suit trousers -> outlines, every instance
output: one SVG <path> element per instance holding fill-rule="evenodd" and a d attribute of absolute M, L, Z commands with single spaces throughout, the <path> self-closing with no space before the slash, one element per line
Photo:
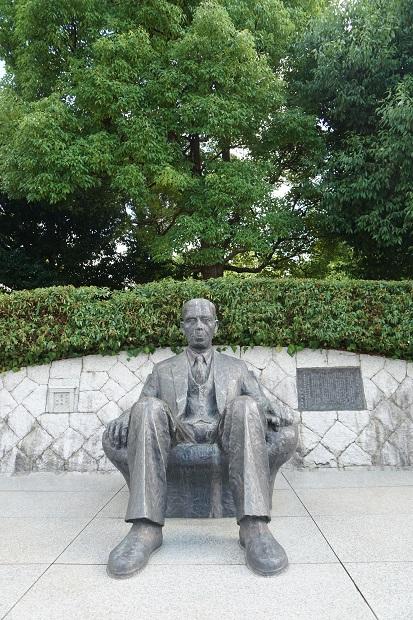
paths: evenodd
<path fill-rule="evenodd" d="M 132 408 L 130 415 L 127 445 L 127 456 L 130 479 L 130 495 L 125 520 L 131 522 L 138 519 L 147 519 L 159 524 L 164 525 L 167 497 L 167 480 L 166 475 L 169 451 L 171 446 L 186 440 L 184 428 L 173 416 L 167 404 L 155 397 L 145 397 L 138 401 Z M 228 455 L 229 465 L 229 480 L 236 510 L 237 522 L 246 516 L 255 516 L 270 519 L 270 500 L 269 496 L 270 476 L 268 453 L 266 445 L 267 420 L 252 397 L 248 396 L 239 396 L 228 404 L 219 422 L 217 440 L 219 447 Z"/>

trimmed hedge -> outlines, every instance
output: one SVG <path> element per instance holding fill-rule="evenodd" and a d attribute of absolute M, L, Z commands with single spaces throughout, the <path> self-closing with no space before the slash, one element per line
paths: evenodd
<path fill-rule="evenodd" d="M 167 280 L 138 286 L 130 291 L 113 291 L 93 287 L 77 288 L 67 286 L 0 294 L 0 371 L 59 359 L 95 353 L 114 353 L 122 349 L 130 350 L 132 355 L 140 351 L 150 352 L 157 347 L 171 346 L 176 349 L 186 344 L 179 329 L 180 312 L 183 302 L 194 297 L 205 297 L 213 300 L 217 307 L 220 329 L 215 340 L 216 344 L 248 346 L 289 346 L 291 353 L 303 347 L 339 349 L 413 359 L 413 282 L 358 281 L 342 282 L 257 278 L 242 279 L 225 278 L 206 281 L 179 281 Z"/>

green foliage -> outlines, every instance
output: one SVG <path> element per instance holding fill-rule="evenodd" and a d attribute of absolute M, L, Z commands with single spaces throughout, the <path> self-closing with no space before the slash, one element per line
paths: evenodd
<path fill-rule="evenodd" d="M 118 289 L 126 280 L 143 282 L 171 275 L 171 270 L 160 264 L 156 265 L 143 244 L 137 245 L 134 240 L 129 242 L 131 253 L 118 252 L 118 243 L 128 239 L 128 219 L 122 206 L 115 207 L 103 202 L 103 193 L 88 192 L 83 195 L 84 202 L 71 208 L 67 205 L 56 206 L 45 203 L 28 204 L 25 200 L 9 200 L 4 196 L 0 196 L 0 283 L 13 290 L 34 288 L 65 284 L 105 286 Z"/>
<path fill-rule="evenodd" d="M 290 271 L 291 277 L 306 278 L 313 278 L 333 280 L 342 280 L 357 279 L 357 275 L 359 267 L 356 259 L 354 255 L 354 250 L 345 243 L 341 242 L 334 238 L 325 238 L 316 241 L 312 248 L 311 255 L 295 262 Z"/>
<path fill-rule="evenodd" d="M 274 192 L 286 179 L 297 185 L 306 184 L 313 149 L 319 152 L 314 115 L 306 115 L 295 108 L 290 115 L 283 61 L 295 32 L 303 29 L 310 15 L 317 13 L 323 2 L 316 0 L 266 0 L 258 5 L 250 0 L 216 0 L 167 2 L 163 0 L 115 3 L 101 0 L 0 0 L 0 55 L 5 59 L 7 72 L 0 94 L 0 188 L 10 199 L 53 205 L 58 209 L 78 209 L 84 195 L 93 194 L 119 213 L 119 205 L 129 207 L 122 223 L 131 227 L 125 244 L 130 255 L 135 247 L 144 247 L 159 264 L 169 263 L 172 275 L 181 266 L 196 275 L 222 274 L 224 270 L 256 272 L 268 266 L 288 263 L 294 255 L 309 249 L 309 237 L 305 233 L 304 210 L 278 198 Z M 299 135 L 299 158 L 287 158 L 288 145 L 294 142 Z M 244 256 L 254 254 L 255 267 L 242 266 Z"/>
<path fill-rule="evenodd" d="M 96 353 L 114 353 L 122 349 L 130 350 L 132 354 L 164 346 L 182 347 L 185 341 L 179 329 L 180 313 L 183 302 L 194 297 L 207 297 L 216 303 L 220 325 L 215 344 L 236 346 L 288 346 L 291 354 L 305 346 L 341 349 L 413 359 L 413 284 L 409 282 L 343 282 L 308 280 L 274 280 L 262 278 L 223 278 L 214 280 L 177 282 L 169 280 L 138 286 L 130 291 L 122 292 L 96 288 L 59 287 L 0 294 L 0 370 L 41 363 L 67 357 Z"/>
<path fill-rule="evenodd" d="M 411 0 L 352 0 L 344 3 L 333 2 L 331 9 L 316 21 L 297 46 L 292 64 L 296 78 L 295 98 L 308 112 L 317 114 L 320 120 L 320 134 L 325 138 L 328 156 L 319 169 L 319 210 L 325 214 L 324 222 L 318 229 L 319 233 L 344 240 L 353 248 L 359 274 L 370 279 L 413 277 L 413 179 L 412 154 L 413 132 L 413 5 Z"/>

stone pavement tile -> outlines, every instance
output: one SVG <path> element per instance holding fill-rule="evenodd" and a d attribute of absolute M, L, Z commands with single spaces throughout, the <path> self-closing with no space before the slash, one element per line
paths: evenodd
<path fill-rule="evenodd" d="M 87 517 L 92 518 L 113 496 L 113 491 L 91 492 L 54 492 L 0 491 L 0 517 L 27 517 L 31 518 L 54 517 L 76 518 Z"/>
<path fill-rule="evenodd" d="M 406 470 L 380 469 L 371 470 L 357 469 L 335 470 L 328 468 L 308 471 L 298 470 L 284 470 L 283 473 L 294 489 L 317 488 L 359 487 L 390 486 L 413 486 L 413 469 Z"/>
<path fill-rule="evenodd" d="M 0 518 L 0 564 L 15 564 L 48 563 L 52 562 L 87 524 L 88 519 L 21 518 Z"/>
<path fill-rule="evenodd" d="M 273 506 L 271 512 L 272 516 L 307 516 L 307 512 L 300 501 L 291 489 L 276 489 L 273 496 Z M 124 518 L 126 510 L 129 494 L 128 488 L 124 487 L 102 511 L 99 516 L 117 518 Z"/>
<path fill-rule="evenodd" d="M 337 558 L 310 517 L 298 517 L 294 518 L 286 517 L 277 517 L 272 519 L 269 526 L 274 536 L 282 545 L 286 550 L 291 564 L 300 563 L 332 563 L 337 562 Z"/>
<path fill-rule="evenodd" d="M 163 532 L 164 536 L 163 546 L 153 558 L 150 563 L 171 565 L 194 564 L 244 564 L 244 553 L 238 544 L 238 528 L 234 519 L 167 519 Z M 270 528 L 275 536 L 286 549 L 291 563 L 304 563 L 311 562 L 322 563 L 337 562 L 336 558 L 310 517 L 277 517 L 271 521 Z M 57 563 L 105 564 L 112 548 L 119 543 L 129 530 L 130 525 L 119 519 L 96 518 L 88 526 L 60 557 Z"/>
<path fill-rule="evenodd" d="M 286 572 L 269 580 L 251 574 L 245 566 L 192 566 L 170 567 L 150 565 L 140 574 L 129 580 L 113 580 L 107 577 L 104 566 L 77 566 L 55 565 L 50 568 L 7 616 L 7 620 L 61 620 L 78 617 L 84 620 L 126 620 L 137 617 L 141 620 L 197 618 L 204 620 L 214 620 L 218 617 L 230 620 L 281 618 L 285 620 L 372 620 L 373 616 L 341 565 L 312 565 L 291 565 Z"/>
<path fill-rule="evenodd" d="M 72 472 L 35 472 L 35 473 L 16 475 L 0 475 L 0 491 L 58 491 L 62 492 L 79 491 L 93 491 L 97 492 L 102 490 L 116 492 L 125 485 L 125 481 L 120 473 Z"/>
<path fill-rule="evenodd" d="M 275 490 L 280 489 L 290 489 L 290 486 L 288 482 L 285 478 L 281 471 L 276 476 L 274 488 Z"/>
<path fill-rule="evenodd" d="M 313 489 L 297 489 L 297 494 L 312 515 L 363 515 L 374 514 L 389 515 L 393 513 L 413 515 L 413 487 L 377 487 L 359 488 Z"/>
<path fill-rule="evenodd" d="M 35 581 L 46 569 L 48 564 L 30 564 L 28 565 L 0 565 L 0 619 L 11 608 Z"/>
<path fill-rule="evenodd" d="M 129 495 L 129 491 L 127 487 L 124 487 L 105 507 L 99 514 L 100 517 L 123 518 L 125 517 L 126 511 Z"/>
<path fill-rule="evenodd" d="M 287 490 L 278 490 L 278 489 L 273 492 L 271 515 L 274 517 L 283 516 L 308 516 L 307 511 L 295 493 L 291 489 Z"/>
<path fill-rule="evenodd" d="M 346 564 L 346 568 L 369 604 L 380 620 L 411 620 L 413 616 L 413 563 L 386 563 L 362 564 Z"/>
<path fill-rule="evenodd" d="M 413 561 L 413 515 L 369 515 L 355 516 L 351 515 L 335 516 L 314 516 L 315 521 L 342 562 L 406 562 Z"/>
<path fill-rule="evenodd" d="M 167 519 L 163 532 L 164 540 L 162 547 L 154 556 L 150 563 L 167 564 L 222 564 L 243 563 L 243 552 L 237 542 L 238 529 L 233 519 L 208 520 L 200 519 Z M 82 533 L 57 561 L 61 563 L 99 563 L 106 564 L 109 553 L 114 546 L 119 543 L 129 530 L 131 526 L 120 519 L 106 518 L 97 518 L 92 521 Z"/>

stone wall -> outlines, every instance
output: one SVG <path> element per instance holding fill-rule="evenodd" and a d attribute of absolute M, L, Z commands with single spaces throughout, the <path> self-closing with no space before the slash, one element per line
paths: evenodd
<path fill-rule="evenodd" d="M 268 396 L 295 410 L 300 429 L 300 442 L 293 464 L 302 467 L 394 466 L 401 467 L 413 464 L 413 364 L 404 361 L 331 350 L 304 350 L 291 357 L 286 350 L 256 347 L 245 352 L 226 350 L 227 354 L 241 357 L 264 385 Z M 106 471 L 112 468 L 101 449 L 101 437 L 106 424 L 131 406 L 139 397 L 144 381 L 156 363 L 174 354 L 168 349 L 159 349 L 152 355 L 141 355 L 131 358 L 123 352 L 113 356 L 96 355 L 58 361 L 40 366 L 24 368 L 17 372 L 8 372 L 0 375 L 0 472 L 14 472 L 36 470 Z M 329 368 L 334 367 L 360 367 L 366 406 L 362 411 L 298 411 L 296 375 L 298 368 Z"/>

